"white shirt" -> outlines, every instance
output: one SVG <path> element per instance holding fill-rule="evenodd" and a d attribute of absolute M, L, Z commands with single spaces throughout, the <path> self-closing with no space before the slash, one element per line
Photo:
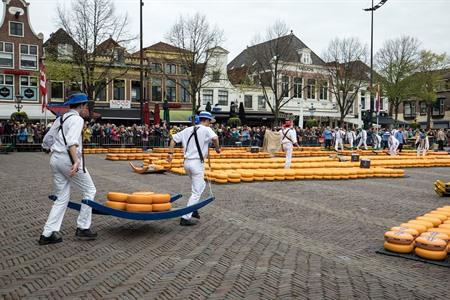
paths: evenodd
<path fill-rule="evenodd" d="M 185 149 L 184 156 L 185 159 L 199 159 L 200 157 L 197 148 L 194 135 L 191 139 L 190 137 L 192 134 L 195 126 L 191 126 L 178 133 L 177 133 L 172 136 L 173 140 L 177 143 L 181 142 L 184 149 Z M 197 134 L 198 139 L 201 150 L 204 158 L 208 157 L 208 150 L 209 144 L 214 137 L 217 137 L 216 133 L 209 127 L 202 125 L 195 125 L 198 127 Z M 189 138 L 190 138 L 189 144 L 187 145 Z"/>
<path fill-rule="evenodd" d="M 77 153 L 78 157 L 81 157 L 82 149 L 82 137 L 81 135 L 84 124 L 84 122 L 77 111 L 71 110 L 65 114 L 61 117 L 57 119 L 55 121 L 45 136 L 43 140 L 42 147 L 46 149 L 50 149 L 52 152 L 67 153 L 67 149 L 71 146 L 76 145 L 77 147 Z M 62 130 L 59 129 L 61 120 L 62 117 L 63 121 L 63 125 L 64 135 L 66 139 L 67 145 L 65 145 L 64 140 L 62 134 Z"/>
<path fill-rule="evenodd" d="M 295 130 L 294 130 L 291 128 L 284 128 L 279 131 L 281 136 L 280 135 L 281 140 L 281 144 L 288 144 L 286 143 L 296 144 L 297 142 L 297 136 Z M 286 133 L 286 137 L 284 137 L 285 135 Z"/>
<path fill-rule="evenodd" d="M 336 140 L 341 140 L 343 138 L 344 132 L 340 130 L 337 131 L 335 136 Z"/>

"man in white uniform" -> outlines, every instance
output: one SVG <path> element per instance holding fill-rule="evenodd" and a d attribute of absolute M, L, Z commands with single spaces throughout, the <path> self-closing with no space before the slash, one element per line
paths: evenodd
<path fill-rule="evenodd" d="M 354 144 L 355 138 L 356 140 L 356 135 L 352 127 L 347 133 L 347 138 L 349 145 L 351 149 L 352 150 L 353 150 Z"/>
<path fill-rule="evenodd" d="M 344 149 L 343 140 L 344 135 L 344 131 L 340 128 L 336 127 L 335 130 L 335 150 L 336 152 L 339 151 L 339 147 L 341 147 L 341 151 L 345 150 Z"/>
<path fill-rule="evenodd" d="M 295 131 L 292 127 L 292 122 L 293 121 L 287 120 L 283 126 L 285 128 L 282 128 L 279 132 L 281 136 L 281 143 L 282 149 L 286 154 L 285 164 L 284 168 L 289 169 L 291 164 L 293 148 L 293 146 L 299 147 L 297 140 L 297 135 Z"/>
<path fill-rule="evenodd" d="M 184 167 L 192 182 L 192 193 L 187 204 L 189 206 L 197 204 L 206 186 L 204 178 L 204 160 L 208 155 L 208 149 L 210 142 L 213 142 L 216 152 L 220 154 L 219 141 L 215 132 L 210 128 L 210 124 L 216 122 L 210 112 L 201 112 L 199 115 L 200 124 L 189 127 L 180 132 L 173 135 L 170 144 L 167 160 L 171 162 L 173 158 L 173 149 L 176 143 L 182 143 L 184 150 Z M 192 217 L 199 219 L 200 217 L 197 211 L 183 216 L 180 221 L 180 225 L 187 226 L 196 225 L 197 221 L 192 219 Z"/>
<path fill-rule="evenodd" d="M 358 138 L 360 139 L 358 145 L 356 149 L 359 150 L 359 148 L 363 145 L 364 145 L 364 149 L 367 150 L 367 131 L 365 129 L 361 128 L 359 129 L 359 133 L 357 137 Z"/>
<path fill-rule="evenodd" d="M 82 131 L 84 123 L 83 118 L 80 116 L 86 112 L 88 99 L 86 95 L 81 93 L 71 95 L 64 105 L 70 106 L 70 111 L 65 114 L 56 120 L 44 138 L 42 146 L 46 151 L 51 151 L 50 165 L 53 176 L 56 199 L 52 207 L 39 242 L 40 245 L 52 244 L 62 242 L 62 238 L 59 232 L 63 219 L 66 208 L 70 198 L 70 188 L 73 183 L 83 194 L 83 199 L 94 200 L 96 189 L 89 173 L 85 168 L 82 152 Z M 76 238 L 84 240 L 94 240 L 98 235 L 90 230 L 92 210 L 89 206 L 82 204 L 77 223 Z"/>
<path fill-rule="evenodd" d="M 391 136 L 390 134 L 388 141 L 389 149 L 389 153 L 392 157 L 393 156 L 397 155 L 397 151 L 399 144 L 399 142 L 397 138 L 395 137 L 397 130 L 395 130 L 395 129 L 391 131 Z"/>

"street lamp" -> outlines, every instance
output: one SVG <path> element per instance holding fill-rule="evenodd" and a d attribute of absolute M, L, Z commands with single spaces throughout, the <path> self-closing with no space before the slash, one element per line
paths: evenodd
<path fill-rule="evenodd" d="M 311 118 L 313 118 L 313 115 L 316 110 L 316 108 L 315 108 L 313 103 L 311 103 L 311 107 L 308 109 L 311 115 Z"/>
<path fill-rule="evenodd" d="M 372 117 L 374 109 L 374 95 L 372 87 L 373 87 L 373 33 L 374 15 L 374 11 L 378 9 L 385 4 L 388 0 L 381 0 L 378 4 L 374 6 L 374 0 L 371 1 L 372 4 L 371 7 L 362 10 L 366 11 L 370 11 L 371 13 L 371 44 L 370 65 L 370 109 L 369 114 L 370 112 L 370 119 L 371 121 Z"/>
<path fill-rule="evenodd" d="M 143 0 L 139 0 L 140 4 L 140 100 L 140 118 L 141 124 L 144 124 L 144 81 L 143 60 L 143 7 L 144 5 Z"/>
<path fill-rule="evenodd" d="M 16 99 L 16 101 L 17 105 L 16 103 L 15 107 L 17 110 L 17 112 L 21 112 L 20 111 L 23 107 L 23 105 L 21 105 L 21 100 L 22 102 L 23 96 L 21 95 L 16 95 L 15 97 Z"/>
<path fill-rule="evenodd" d="M 299 128 L 303 128 L 304 119 L 303 112 L 302 98 L 300 98 L 302 97 L 298 98 L 299 111 L 299 119 L 298 126 Z"/>

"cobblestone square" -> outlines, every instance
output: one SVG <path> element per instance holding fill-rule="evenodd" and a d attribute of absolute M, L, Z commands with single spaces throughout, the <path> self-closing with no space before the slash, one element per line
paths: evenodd
<path fill-rule="evenodd" d="M 47 198 L 53 187 L 48 163 L 49 157 L 42 153 L 14 153 L 0 156 L 0 299 L 449 299 L 450 269 L 413 261 L 375 254 L 376 250 L 382 247 L 384 230 L 444 205 L 449 205 L 448 198 L 440 198 L 433 192 L 433 181 L 439 178 L 450 182 L 449 168 L 436 168 L 406 169 L 406 179 L 370 179 L 339 181 L 304 181 L 260 182 L 231 185 L 212 185 L 216 200 L 201 210 L 201 224 L 193 227 L 180 227 L 178 219 L 150 222 L 131 221 L 105 216 L 93 216 L 93 227 L 99 234 L 97 241 L 85 242 L 74 240 L 77 213 L 67 209 L 62 229 L 63 243 L 47 246 L 38 246 L 37 242 L 52 203 Z M 189 181 L 187 177 L 170 174 L 160 175 L 141 175 L 131 172 L 127 162 L 104 161 L 104 155 L 89 155 L 87 164 L 97 188 L 97 201 L 104 201 L 107 191 L 131 192 L 141 190 L 184 194 L 177 206 L 185 205 L 189 194 Z M 73 192 L 73 199 L 80 200 L 80 193 Z"/>

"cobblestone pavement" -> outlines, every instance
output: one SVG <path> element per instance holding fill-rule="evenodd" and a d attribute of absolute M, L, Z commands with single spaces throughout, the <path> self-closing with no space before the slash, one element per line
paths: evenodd
<path fill-rule="evenodd" d="M 73 211 L 67 210 L 62 230 L 64 243 L 38 247 L 37 242 L 52 203 L 46 198 L 51 190 L 51 179 L 48 164 L 49 157 L 41 153 L 14 153 L 0 156 L 0 299 L 281 299 L 449 299 L 450 269 L 417 262 L 374 254 L 382 245 L 382 236 L 385 229 L 443 205 L 449 205 L 449 199 L 439 198 L 434 194 L 432 184 L 437 177 L 450 182 L 450 170 L 444 168 L 406 169 L 407 178 L 342 181 L 323 181 L 261 182 L 233 185 L 212 185 L 217 200 L 202 210 L 201 224 L 191 228 L 178 226 L 178 219 L 150 222 L 129 221 L 105 216 L 93 216 L 93 226 L 100 238 L 91 242 L 81 242 L 74 239 L 76 215 Z M 103 201 L 107 191 L 130 192 L 140 190 L 189 194 L 189 178 L 175 175 L 139 175 L 131 172 L 126 162 L 107 162 L 102 155 L 91 155 L 86 159 L 98 191 L 98 200 Z M 80 194 L 74 191 L 72 199 L 80 199 Z M 179 200 L 183 206 L 186 200 Z"/>

